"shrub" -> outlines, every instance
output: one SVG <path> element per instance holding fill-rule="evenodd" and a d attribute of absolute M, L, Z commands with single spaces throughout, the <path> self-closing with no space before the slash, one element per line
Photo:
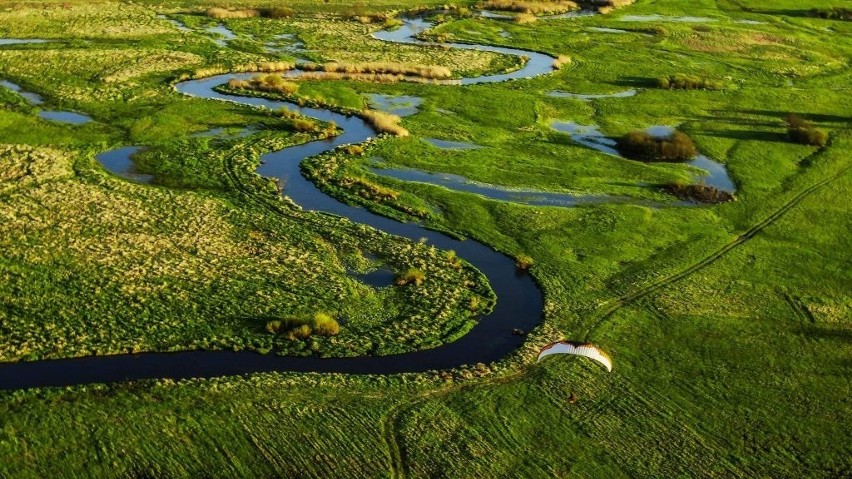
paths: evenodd
<path fill-rule="evenodd" d="M 664 186 L 664 189 L 682 200 L 693 201 L 705 203 L 721 203 L 731 201 L 735 199 L 734 194 L 720 190 L 712 186 L 696 184 L 691 184 L 673 183 Z"/>
<path fill-rule="evenodd" d="M 311 327 L 307 324 L 303 324 L 289 331 L 289 335 L 288 335 L 290 339 L 305 339 L 309 337 L 313 331 Z"/>
<path fill-rule="evenodd" d="M 801 128 L 788 128 L 788 135 L 791 140 L 796 143 L 821 147 L 825 146 L 827 144 L 828 136 L 825 132 L 816 129 L 812 127 L 805 127 Z"/>
<path fill-rule="evenodd" d="M 311 327 L 314 334 L 326 336 L 331 336 L 339 334 L 340 330 L 339 323 L 327 313 L 317 312 L 311 320 Z"/>
<path fill-rule="evenodd" d="M 810 122 L 798 115 L 793 113 L 789 113 L 785 118 L 785 122 L 789 128 L 809 128 L 813 126 Z"/>
<path fill-rule="evenodd" d="M 345 152 L 350 155 L 356 155 L 358 156 L 363 155 L 365 150 L 363 146 L 359 145 L 347 145 L 344 149 Z"/>
<path fill-rule="evenodd" d="M 414 268 L 410 268 L 405 271 L 397 276 L 395 280 L 395 284 L 401 286 L 412 284 L 416 286 L 420 286 L 425 280 L 425 274 L 422 270 Z"/>
<path fill-rule="evenodd" d="M 810 122 L 798 115 L 791 113 L 784 118 L 788 128 L 788 136 L 790 140 L 796 143 L 821 147 L 825 146 L 828 140 L 828 135 L 824 132 L 813 127 Z"/>
<path fill-rule="evenodd" d="M 690 90 L 695 89 L 718 90 L 722 89 L 724 85 L 720 81 L 703 78 L 691 75 L 680 74 L 676 74 L 665 77 L 661 77 L 656 80 L 657 88 L 668 89 L 683 89 Z"/>
<path fill-rule="evenodd" d="M 276 320 L 272 320 L 274 321 L 267 321 L 265 329 L 270 333 L 275 334 L 279 332 L 281 330 L 282 326 L 282 321 Z"/>
<path fill-rule="evenodd" d="M 339 334 L 340 330 L 339 324 L 333 317 L 326 313 L 320 312 L 316 312 L 311 318 L 297 317 L 288 317 L 281 320 L 274 320 L 266 322 L 266 330 L 273 334 L 285 333 L 289 339 L 305 339 L 312 335 L 330 336 Z"/>
<path fill-rule="evenodd" d="M 656 137 L 645 131 L 634 131 L 626 134 L 617 140 L 617 148 L 622 155 L 629 158 L 644 161 L 681 161 L 696 157 L 697 151 L 693 142 L 686 134 L 677 131 L 668 137 Z"/>
<path fill-rule="evenodd" d="M 293 125 L 294 129 L 298 132 L 313 132 L 317 130 L 317 125 L 315 121 L 305 118 L 297 118 L 293 120 Z"/>
<path fill-rule="evenodd" d="M 535 263 L 532 257 L 526 254 L 519 254 L 516 256 L 516 260 L 515 264 L 517 269 L 522 270 L 528 270 Z"/>

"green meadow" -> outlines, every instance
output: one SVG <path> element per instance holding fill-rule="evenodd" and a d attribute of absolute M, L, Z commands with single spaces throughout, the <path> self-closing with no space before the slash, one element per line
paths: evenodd
<path fill-rule="evenodd" d="M 277 111 L 183 96 L 172 87 L 177 81 L 233 71 L 266 71 L 304 61 L 321 71 L 275 90 L 224 86 L 220 89 L 370 117 L 372 95 L 417 97 L 414 114 L 372 120 L 392 133 L 304 160 L 301 171 L 328 196 L 391 217 L 482 243 L 521 262 L 544 293 L 542 323 L 526 334 L 523 347 L 497 362 L 415 374 L 361 375 L 280 372 L 177 381 L 167 379 L 0 391 L 0 477 L 247 477 L 578 477 L 836 478 L 852 475 L 850 435 L 852 372 L 852 201 L 852 96 L 852 28 L 841 1 L 640 0 L 599 14 L 569 18 L 484 18 L 474 2 L 297 0 L 277 19 L 265 13 L 280 2 L 257 0 L 52 0 L 41 2 L 10 0 L 0 5 L 0 39 L 42 38 L 48 42 L 0 44 L 0 77 L 44 98 L 39 106 L 0 84 L 0 362 L 11 362 L 148 352 L 227 350 L 298 356 L 345 357 L 390 355 L 439 347 L 463 336 L 494 306 L 490 280 L 462 257 L 338 217 L 304 210 L 287 197 L 287 183 L 255 174 L 263 154 L 341 134 L 339 126 Z M 682 162 L 637 161 L 599 151 L 554 128 L 558 121 L 593 127 L 608 139 L 662 125 L 688 135 L 697 151 L 722 165 L 736 186 L 733 202 L 685 205 L 665 187 L 699 183 L 703 171 Z M 369 34 L 399 25 L 399 16 L 422 7 L 440 8 L 422 39 L 512 47 L 563 57 L 561 67 L 549 74 L 510 82 L 464 86 L 396 78 L 388 70 L 448 72 L 455 79 L 516 70 L 525 59 L 490 52 L 381 42 Z M 574 206 L 534 206 L 381 175 L 381 167 L 452 175 L 496 188 L 619 198 Z M 535 362 L 541 346 L 562 339 L 594 343 L 613 358 L 611 374 L 588 359 L 566 355 Z M 106 150 L 141 145 L 133 170 L 152 179 L 145 185 L 108 172 L 96 158 Z M 75 111 L 93 120 L 71 125 L 40 117 L 45 110 Z M 789 115 L 826 139 L 823 145 L 796 140 Z M 363 274 L 388 269 L 394 280 L 377 288 L 364 282 Z M 466 143 L 476 148 L 442 150 L 433 139 Z M 207 8 L 261 12 L 213 18 Z M 328 63 L 350 64 L 349 78 L 331 68 Z M 222 25 L 234 39 L 209 29 Z"/>

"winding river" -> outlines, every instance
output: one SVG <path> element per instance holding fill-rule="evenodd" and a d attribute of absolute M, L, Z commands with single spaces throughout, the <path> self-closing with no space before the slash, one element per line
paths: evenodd
<path fill-rule="evenodd" d="M 217 92 L 213 89 L 231 79 L 248 79 L 254 74 L 225 74 L 208 78 L 183 82 L 176 85 L 178 92 L 195 97 L 274 109 L 286 108 L 306 116 L 334 122 L 344 130 L 342 134 L 331 139 L 311 142 L 263 155 L 258 174 L 286 180 L 285 194 L 307 210 L 335 214 L 414 241 L 424 238 L 437 248 L 455 250 L 459 256 L 478 268 L 488 279 L 498 299 L 493 312 L 480 320 L 468 334 L 456 341 L 431 349 L 396 355 L 347 358 L 292 357 L 243 351 L 191 351 L 160 353 L 127 354 L 0 364 L 0 389 L 16 389 L 159 378 L 179 379 L 212 377 L 274 371 L 351 373 L 356 374 L 387 374 L 446 369 L 468 364 L 493 362 L 507 356 L 524 342 L 523 337 L 513 334 L 513 329 L 529 330 L 541 322 L 543 306 L 542 293 L 529 275 L 517 273 L 512 259 L 474 240 L 460 241 L 413 223 L 402 223 L 338 201 L 326 195 L 301 175 L 299 163 L 304 159 L 330 150 L 340 145 L 362 142 L 377 134 L 364 120 L 321 109 L 300 107 L 292 103 L 259 98 L 234 96 Z M 497 82 L 551 73 L 554 58 L 546 54 L 504 47 L 455 43 L 439 45 L 419 40 L 415 36 L 432 25 L 424 18 L 410 18 L 397 30 L 376 32 L 375 37 L 389 42 L 419 44 L 426 47 L 472 49 L 528 57 L 523 67 L 513 72 L 462 79 L 462 85 Z M 104 167 L 118 174 L 127 174 L 134 147 L 126 147 L 110 158 L 101 156 Z"/>

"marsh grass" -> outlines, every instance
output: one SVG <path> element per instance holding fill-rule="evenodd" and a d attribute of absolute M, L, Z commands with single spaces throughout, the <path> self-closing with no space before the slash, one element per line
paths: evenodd
<path fill-rule="evenodd" d="M 530 13 L 519 13 L 513 17 L 512 22 L 519 24 L 527 24 L 536 22 L 539 18 L 535 15 Z"/>
<path fill-rule="evenodd" d="M 361 74 L 380 74 L 414 76 L 431 79 L 444 79 L 452 77 L 452 73 L 450 69 L 442 66 L 428 65 L 412 65 L 400 63 L 386 62 L 353 63 L 335 62 L 330 62 L 323 64 L 302 64 L 299 68 L 306 71 L 322 71 L 332 73 Z"/>
<path fill-rule="evenodd" d="M 572 61 L 571 57 L 567 55 L 560 55 L 553 61 L 553 68 L 559 70 L 564 66 L 569 65 L 573 62 Z"/>
<path fill-rule="evenodd" d="M 402 120 L 399 116 L 376 110 L 365 110 L 361 112 L 361 116 L 366 120 L 380 133 L 387 133 L 395 136 L 404 137 L 408 136 L 409 134 L 408 130 L 403 127 L 398 123 Z"/>

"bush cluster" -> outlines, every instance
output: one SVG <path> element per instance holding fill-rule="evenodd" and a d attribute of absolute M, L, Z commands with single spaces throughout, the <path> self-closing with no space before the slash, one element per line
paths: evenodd
<path fill-rule="evenodd" d="M 517 254 L 515 265 L 518 270 L 528 270 L 535 263 L 532 257 L 526 254 Z"/>
<path fill-rule="evenodd" d="M 409 268 L 397 276 L 395 280 L 395 284 L 401 286 L 412 284 L 416 286 L 420 286 L 425 280 L 425 274 L 422 270 L 415 268 Z"/>
<path fill-rule="evenodd" d="M 658 88 L 667 89 L 680 89 L 691 90 L 696 89 L 715 90 L 719 90 L 724 87 L 721 81 L 703 78 L 692 75 L 680 74 L 675 74 L 668 76 L 658 78 L 656 82 Z"/>
<path fill-rule="evenodd" d="M 312 335 L 327 336 L 333 336 L 339 334 L 340 330 L 339 324 L 333 317 L 326 313 L 322 312 L 317 312 L 311 317 L 288 317 L 281 320 L 274 320 L 266 323 L 266 329 L 270 334 L 283 335 L 292 340 L 297 339 L 305 339 Z"/>
<path fill-rule="evenodd" d="M 299 68 L 305 71 L 321 71 L 331 73 L 360 74 L 380 74 L 412 76 L 433 79 L 444 79 L 452 77 L 452 71 L 447 67 L 434 65 L 412 65 L 400 63 L 388 62 L 370 62 L 358 63 L 336 62 L 330 62 L 325 64 L 311 63 L 303 63 Z"/>
<path fill-rule="evenodd" d="M 788 129 L 788 136 L 790 140 L 796 143 L 821 147 L 825 146 L 829 136 L 824 132 L 813 127 L 810 122 L 799 116 L 791 113 L 785 119 Z"/>
<path fill-rule="evenodd" d="M 712 186 L 697 184 L 689 184 L 674 183 L 663 186 L 665 190 L 683 200 L 705 203 L 721 203 L 731 201 L 735 199 L 732 193 L 720 190 Z"/>
<path fill-rule="evenodd" d="M 687 160 L 697 156 L 697 150 L 693 142 L 686 134 L 676 131 L 669 137 L 656 137 L 645 131 L 634 131 L 626 134 L 617 140 L 617 148 L 621 154 L 628 158 L 644 161 L 664 161 L 673 162 Z"/>

